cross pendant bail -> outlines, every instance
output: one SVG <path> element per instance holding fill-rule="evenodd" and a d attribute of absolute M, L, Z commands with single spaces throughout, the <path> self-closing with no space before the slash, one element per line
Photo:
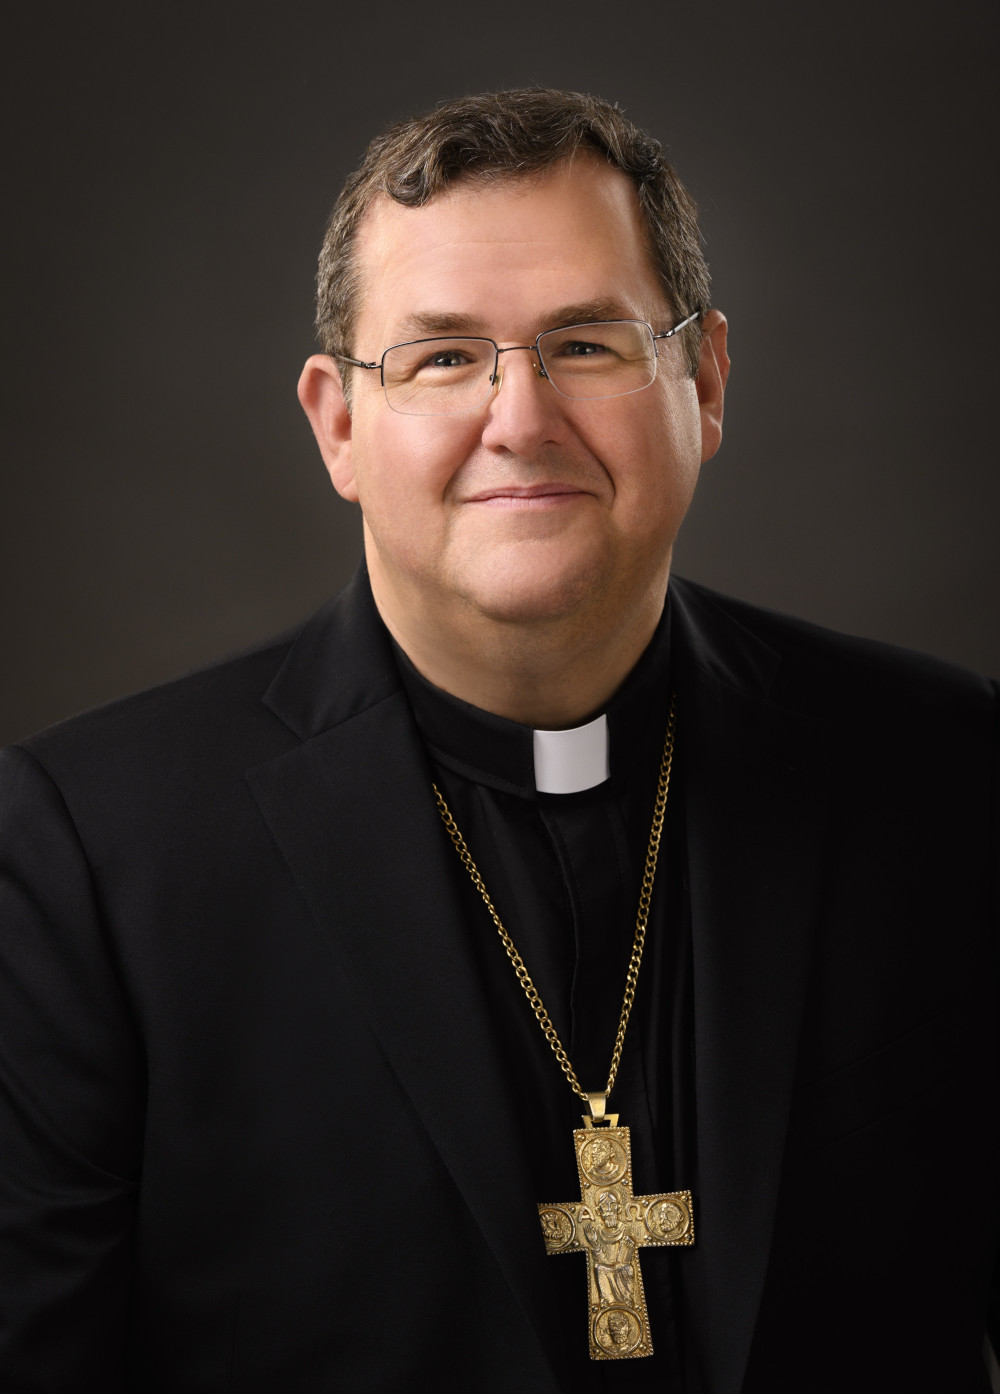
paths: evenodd
<path fill-rule="evenodd" d="M 619 1114 L 605 1113 L 608 1095 L 608 1091 L 602 1092 L 587 1092 L 587 1099 L 590 1113 L 583 1115 L 583 1121 L 587 1129 L 603 1126 L 617 1127 Z"/>

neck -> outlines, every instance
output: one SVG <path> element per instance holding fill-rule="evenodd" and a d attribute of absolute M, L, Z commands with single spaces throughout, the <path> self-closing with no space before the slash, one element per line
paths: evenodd
<path fill-rule="evenodd" d="M 581 725 L 602 711 L 644 652 L 662 615 L 666 584 L 653 587 L 628 607 L 595 605 L 587 613 L 522 623 L 497 620 L 459 603 L 446 614 L 420 596 L 408 595 L 404 603 L 379 568 L 369 566 L 375 603 L 388 629 L 418 671 L 435 686 L 483 710 L 538 729 L 566 729 Z"/>

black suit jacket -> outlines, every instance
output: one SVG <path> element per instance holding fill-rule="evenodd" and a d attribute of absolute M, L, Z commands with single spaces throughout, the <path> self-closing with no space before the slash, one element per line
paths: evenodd
<path fill-rule="evenodd" d="M 5 753 L 2 793 L 0 1155 L 2 1159 L 0 1387 L 14 1394 L 125 1390 L 264 1394 L 423 1389 L 553 1393 L 565 1387 L 565 1363 L 523 1145 L 525 1123 L 490 1018 L 458 900 L 454 860 L 429 792 L 429 768 L 363 574 L 294 638 L 70 722 Z M 980 1348 L 1000 1218 L 996 940 L 996 692 L 989 683 L 936 662 L 823 632 L 673 580 L 674 650 L 691 892 L 699 1190 L 697 1247 L 684 1253 L 684 1287 L 713 1393 L 985 1389 Z"/>

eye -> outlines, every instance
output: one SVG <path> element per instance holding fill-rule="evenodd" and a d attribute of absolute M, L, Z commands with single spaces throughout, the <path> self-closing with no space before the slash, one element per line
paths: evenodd
<path fill-rule="evenodd" d="M 581 358 L 605 355 L 611 351 L 606 344 L 590 340 L 575 339 L 566 341 L 558 346 L 557 355 L 562 358 Z"/>
<path fill-rule="evenodd" d="M 449 348 L 436 351 L 428 356 L 418 364 L 418 370 L 433 369 L 451 369 L 465 366 L 474 360 L 465 352 L 456 348 Z"/>

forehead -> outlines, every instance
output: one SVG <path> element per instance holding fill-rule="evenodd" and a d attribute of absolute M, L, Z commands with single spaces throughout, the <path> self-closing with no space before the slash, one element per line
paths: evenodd
<path fill-rule="evenodd" d="M 635 187 L 625 175 L 588 155 L 534 176 L 491 182 L 472 180 L 458 183 L 420 208 L 405 207 L 384 196 L 375 202 L 358 233 L 357 255 L 362 287 L 357 339 L 367 353 L 405 336 L 406 325 L 435 317 L 462 316 L 485 332 L 505 337 L 539 333 L 551 312 L 562 306 L 596 303 L 617 307 L 621 316 L 647 318 L 666 310 L 662 289 L 653 269 Z"/>

